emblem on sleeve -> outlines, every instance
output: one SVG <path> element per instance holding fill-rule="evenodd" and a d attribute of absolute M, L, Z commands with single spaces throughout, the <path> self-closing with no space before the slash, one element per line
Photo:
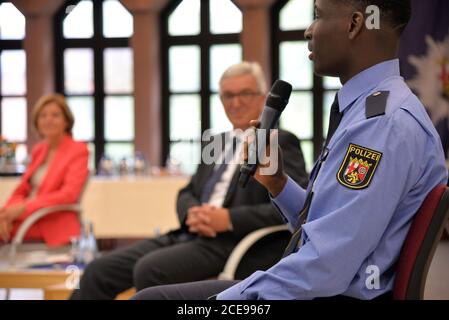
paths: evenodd
<path fill-rule="evenodd" d="M 354 144 L 350 144 L 347 151 L 343 162 L 337 175 L 337 180 L 343 185 L 351 189 L 363 189 L 368 187 L 373 177 L 377 167 L 382 157 L 382 153 L 377 151 L 362 147 Z"/>

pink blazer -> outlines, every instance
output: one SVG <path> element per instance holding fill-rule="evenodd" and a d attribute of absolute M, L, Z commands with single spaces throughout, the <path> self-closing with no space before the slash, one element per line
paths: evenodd
<path fill-rule="evenodd" d="M 84 143 L 74 141 L 70 135 L 65 135 L 52 160 L 34 198 L 26 199 L 31 191 L 30 178 L 38 167 L 44 162 L 50 147 L 47 142 L 38 143 L 32 150 L 32 160 L 22 178 L 20 183 L 6 203 L 6 207 L 19 203 L 25 203 L 26 211 L 15 221 L 11 237 L 13 237 L 21 223 L 31 214 L 41 208 L 57 205 L 77 203 L 82 192 L 88 176 L 88 149 Z M 31 227 L 25 237 L 26 240 L 36 239 L 43 240 L 50 246 L 56 246 L 68 243 L 71 237 L 80 235 L 80 223 L 76 212 L 56 212 L 41 219 Z"/>

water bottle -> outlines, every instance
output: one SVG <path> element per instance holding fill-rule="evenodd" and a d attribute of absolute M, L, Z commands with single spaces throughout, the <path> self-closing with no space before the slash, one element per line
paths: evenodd
<path fill-rule="evenodd" d="M 97 242 L 94 233 L 93 222 L 89 223 L 89 227 L 88 234 L 86 240 L 86 246 L 84 254 L 84 263 L 87 264 L 91 262 L 97 257 L 98 253 Z"/>
<path fill-rule="evenodd" d="M 99 175 L 104 176 L 112 176 L 114 172 L 114 165 L 113 160 L 109 157 L 104 155 L 103 157 L 102 155 L 99 165 Z"/>
<path fill-rule="evenodd" d="M 147 172 L 147 162 L 144 156 L 141 152 L 137 151 L 135 154 L 134 165 L 134 172 L 136 176 L 145 176 Z"/>
<path fill-rule="evenodd" d="M 77 243 L 77 249 L 73 251 L 75 251 L 75 264 L 81 264 L 81 265 L 85 263 L 85 253 L 87 245 L 87 238 L 85 225 L 84 221 L 81 221 L 81 231 L 79 239 Z"/>
<path fill-rule="evenodd" d="M 120 160 L 119 164 L 118 169 L 120 176 L 126 176 L 130 173 L 130 169 L 128 161 L 129 160 L 125 157 L 124 157 Z"/>
<path fill-rule="evenodd" d="M 83 220 L 81 223 L 81 233 L 78 241 L 73 243 L 76 247 L 72 249 L 75 264 L 86 265 L 93 261 L 98 255 L 98 251 L 96 239 L 94 233 L 93 227 L 93 223 L 85 223 Z"/>

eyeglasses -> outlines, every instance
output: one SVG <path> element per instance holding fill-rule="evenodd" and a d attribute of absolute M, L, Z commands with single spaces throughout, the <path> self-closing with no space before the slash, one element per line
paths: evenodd
<path fill-rule="evenodd" d="M 222 93 L 220 96 L 221 100 L 222 98 L 223 103 L 228 103 L 232 101 L 235 97 L 239 98 L 241 102 L 246 103 L 248 103 L 252 101 L 252 100 L 255 96 L 259 96 L 260 94 L 259 92 L 255 92 L 248 90 L 243 90 L 243 91 L 235 93 L 227 92 Z"/>

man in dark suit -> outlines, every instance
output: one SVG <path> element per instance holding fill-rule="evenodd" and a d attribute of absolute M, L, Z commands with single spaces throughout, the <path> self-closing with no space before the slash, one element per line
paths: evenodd
<path fill-rule="evenodd" d="M 80 288 L 72 293 L 72 299 L 112 299 L 118 294 L 132 287 L 140 290 L 151 286 L 201 280 L 216 276 L 221 272 L 232 250 L 242 238 L 250 232 L 260 228 L 284 223 L 270 201 L 269 194 L 263 186 L 251 178 L 246 188 L 242 189 L 238 187 L 239 167 L 238 161 L 234 161 L 228 164 L 207 164 L 202 156 L 202 160 L 187 186 L 179 192 L 177 202 L 177 211 L 181 228 L 158 237 L 142 241 L 124 249 L 120 249 L 93 261 L 86 269 L 80 282 Z M 258 118 L 263 109 L 266 90 L 266 84 L 260 65 L 253 63 L 244 62 L 230 67 L 223 75 L 220 81 L 220 97 L 226 113 L 235 130 L 212 138 L 222 138 L 229 143 L 224 145 L 222 155 L 227 154 L 229 150 L 236 151 L 229 156 L 238 160 L 242 148 L 241 131 L 247 129 L 251 119 Z M 308 179 L 298 139 L 290 133 L 280 130 L 279 135 L 279 144 L 284 152 L 286 161 L 285 169 L 293 180 L 305 187 Z M 264 253 L 255 259 L 258 268 L 268 262 L 258 261 Z M 235 141 L 236 146 L 228 141 Z"/>

